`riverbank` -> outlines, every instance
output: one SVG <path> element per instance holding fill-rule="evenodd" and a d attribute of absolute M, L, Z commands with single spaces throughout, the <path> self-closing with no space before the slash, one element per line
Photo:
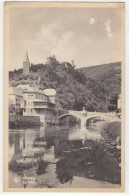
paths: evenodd
<path fill-rule="evenodd" d="M 34 127 L 38 127 L 43 124 L 40 122 L 40 117 L 36 116 L 28 116 L 14 115 L 10 115 L 9 118 L 9 129 L 18 129 L 23 128 Z"/>
<path fill-rule="evenodd" d="M 110 135 L 115 137 L 120 136 L 121 136 L 121 122 L 119 121 L 115 121 L 113 122 L 106 122 L 102 123 L 101 127 L 100 125 L 102 131 L 109 134 Z"/>
<path fill-rule="evenodd" d="M 49 120 L 43 123 L 40 118 L 40 116 L 31 116 L 15 115 L 9 115 L 9 129 L 15 129 L 26 128 L 24 129 L 30 128 L 43 126 L 54 125 L 60 125 L 59 121 L 56 117 L 55 120 L 51 120 L 51 121 Z"/>

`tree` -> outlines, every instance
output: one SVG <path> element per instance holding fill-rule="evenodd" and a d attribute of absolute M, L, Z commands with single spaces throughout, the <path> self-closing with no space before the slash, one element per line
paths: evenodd
<path fill-rule="evenodd" d="M 90 103 L 89 103 L 84 107 L 86 107 L 86 111 L 94 112 L 95 110 L 94 106 Z"/>
<path fill-rule="evenodd" d="M 112 95 L 109 100 L 109 103 L 108 108 L 109 112 L 113 112 L 117 110 L 117 95 Z"/>
<path fill-rule="evenodd" d="M 112 104 L 116 106 L 117 106 L 117 95 L 112 95 L 110 99 L 110 104 Z"/>
<path fill-rule="evenodd" d="M 9 107 L 9 114 L 15 114 L 16 109 L 15 111 L 15 105 L 14 104 L 10 104 Z"/>
<path fill-rule="evenodd" d="M 116 110 L 116 106 L 112 104 L 111 103 L 108 107 L 109 112 L 114 112 Z"/>

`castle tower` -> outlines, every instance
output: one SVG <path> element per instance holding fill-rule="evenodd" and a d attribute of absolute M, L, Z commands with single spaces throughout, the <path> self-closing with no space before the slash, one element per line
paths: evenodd
<path fill-rule="evenodd" d="M 23 74 L 28 74 L 30 70 L 30 63 L 28 55 L 28 52 L 26 52 L 25 61 L 24 59 L 23 66 Z"/>

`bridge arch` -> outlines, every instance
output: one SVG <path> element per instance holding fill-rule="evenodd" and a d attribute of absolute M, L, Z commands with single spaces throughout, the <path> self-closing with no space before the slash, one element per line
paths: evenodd
<path fill-rule="evenodd" d="M 63 114 L 58 117 L 60 121 L 62 119 L 63 119 L 68 116 L 72 116 L 80 119 L 81 121 L 82 119 L 82 117 L 74 113 L 66 113 L 64 114 Z"/>
<path fill-rule="evenodd" d="M 86 118 L 86 124 L 90 123 L 89 122 L 89 120 L 99 117 L 102 119 L 104 119 L 106 121 L 112 121 L 112 118 L 109 117 L 104 115 L 93 115 L 95 116 L 90 116 Z"/>

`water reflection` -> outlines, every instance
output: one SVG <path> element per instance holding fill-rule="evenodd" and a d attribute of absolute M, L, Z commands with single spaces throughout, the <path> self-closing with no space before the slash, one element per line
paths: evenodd
<path fill-rule="evenodd" d="M 90 179 L 91 183 L 97 182 L 97 179 L 100 187 L 106 187 L 101 181 L 109 183 L 120 184 L 120 170 L 118 158 L 112 154 L 112 150 L 108 155 L 105 151 L 105 143 L 104 139 L 101 135 L 101 131 L 92 129 L 81 128 L 78 126 L 68 127 L 70 126 L 50 126 L 48 127 L 42 127 L 38 129 L 19 130 L 15 132 L 10 130 L 9 137 L 9 159 L 10 183 L 10 187 L 25 187 L 23 188 L 30 187 L 70 187 L 77 187 L 74 183 L 78 177 L 85 178 L 86 183 Z M 82 187 L 80 182 L 80 187 Z"/>

